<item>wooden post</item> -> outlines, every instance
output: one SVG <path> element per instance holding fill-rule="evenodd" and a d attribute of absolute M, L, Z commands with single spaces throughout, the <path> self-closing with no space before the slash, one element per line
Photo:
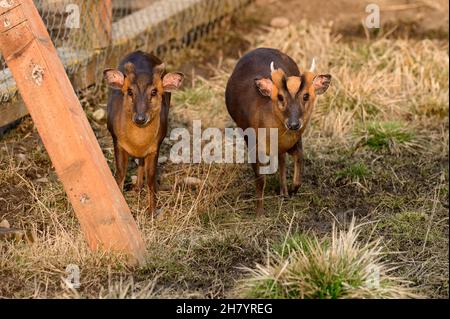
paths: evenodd
<path fill-rule="evenodd" d="M 126 254 L 129 258 L 130 265 L 144 262 L 145 246 L 131 213 L 112 175 L 93 132 L 72 87 L 46 29 L 32 0 L 0 0 L 0 49 L 17 83 L 18 88 L 34 122 L 73 207 L 89 245 L 93 249 L 104 249 Z"/>

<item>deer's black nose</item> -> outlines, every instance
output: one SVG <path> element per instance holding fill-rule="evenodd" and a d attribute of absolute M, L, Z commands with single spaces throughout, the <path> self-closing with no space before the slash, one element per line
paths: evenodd
<path fill-rule="evenodd" d="M 135 114 L 133 118 L 134 123 L 138 125 L 144 125 L 148 121 L 148 117 L 144 114 Z"/>
<path fill-rule="evenodd" d="M 301 126 L 300 122 L 299 121 L 295 121 L 293 122 L 288 122 L 287 125 L 288 129 L 295 131 L 299 130 Z"/>

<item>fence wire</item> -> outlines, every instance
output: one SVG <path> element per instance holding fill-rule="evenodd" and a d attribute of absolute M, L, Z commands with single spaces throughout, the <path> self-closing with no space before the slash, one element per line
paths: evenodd
<path fill-rule="evenodd" d="M 103 69 L 117 65 L 123 55 L 137 49 L 152 52 L 162 57 L 194 43 L 219 27 L 224 18 L 241 10 L 254 0 L 33 0 L 47 28 L 60 57 L 76 90 L 80 90 L 93 85 L 100 86 Z M 0 127 L 6 123 L 2 117 L 14 117 L 8 108 L 17 108 L 18 95 L 14 79 L 8 69 L 4 58 L 0 56 Z M 7 121 L 16 120 L 11 118 Z"/>

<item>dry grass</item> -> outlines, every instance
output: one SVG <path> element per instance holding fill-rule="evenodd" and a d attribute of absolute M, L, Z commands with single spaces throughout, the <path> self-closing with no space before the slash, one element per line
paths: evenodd
<path fill-rule="evenodd" d="M 393 269 L 382 260 L 383 256 L 379 239 L 371 242 L 361 243 L 359 240 L 361 229 L 355 225 L 353 220 L 350 224 L 348 230 L 338 231 L 334 226 L 330 239 L 324 239 L 320 240 L 315 237 L 287 237 L 281 247 L 281 253 L 271 252 L 267 259 L 267 265 L 257 265 L 255 269 L 247 269 L 251 276 L 242 281 L 241 295 L 252 298 L 336 299 L 349 298 L 387 298 L 394 299 L 420 297 L 407 287 L 405 282 L 389 275 Z"/>
<path fill-rule="evenodd" d="M 290 26 L 288 30 L 274 30 L 268 37 L 266 33 L 256 41 L 256 46 L 276 47 L 290 54 L 302 69 L 307 69 L 312 58 L 316 56 L 319 72 L 329 73 L 333 75 L 333 86 L 316 108 L 313 127 L 310 131 L 314 139 L 325 138 L 330 141 L 334 139 L 347 140 L 348 133 L 360 124 L 364 125 L 373 120 L 386 121 L 393 119 L 408 119 L 412 124 L 422 116 L 433 115 L 444 117 L 448 116 L 448 42 L 444 41 L 388 39 L 381 37 L 368 42 L 360 41 L 345 43 L 341 37 L 331 35 L 331 28 L 324 25 L 312 26 L 304 22 Z"/>
<path fill-rule="evenodd" d="M 363 39 L 348 41 L 338 35 L 333 35 L 327 25 L 310 25 L 303 22 L 289 26 L 286 30 L 263 30 L 246 35 L 251 47 L 262 46 L 277 47 L 292 56 L 303 70 L 316 56 L 319 70 L 333 75 L 332 87 L 318 104 L 304 142 L 306 152 L 304 183 L 298 195 L 288 200 L 277 196 L 278 181 L 270 177 L 266 190 L 266 218 L 254 218 L 254 189 L 251 169 L 245 165 L 177 165 L 169 163 L 161 165 L 161 182 L 168 189 L 159 192 L 158 205 L 164 211 L 160 219 L 152 220 L 145 213 L 145 196 L 128 191 L 125 195 L 145 239 L 148 250 L 147 265 L 137 269 L 128 269 L 118 256 L 91 253 L 84 242 L 76 219 L 31 122 L 27 120 L 0 142 L 0 219 L 6 218 L 13 226 L 31 230 L 37 235 L 35 244 L 0 242 L 0 297 L 63 298 L 228 297 L 236 293 L 237 281 L 246 277 L 244 268 L 251 269 L 257 264 L 264 264 L 267 250 L 291 233 L 312 234 L 314 238 L 332 238 L 332 248 L 328 249 L 315 240 L 309 241 L 310 251 L 296 250 L 291 257 L 293 268 L 281 273 L 287 278 L 301 266 L 300 273 L 307 274 L 311 265 L 326 265 L 320 259 L 331 257 L 347 261 L 350 268 L 328 269 L 327 276 L 355 267 L 354 260 L 383 265 L 385 261 L 396 267 L 388 276 L 406 278 L 417 293 L 432 298 L 448 298 L 448 42 L 441 40 L 400 39 L 381 37 L 368 41 Z M 204 126 L 226 127 L 232 124 L 226 112 L 223 96 L 226 81 L 236 61 L 235 57 L 227 57 L 209 66 L 210 77 L 194 76 L 193 85 L 174 95 L 174 106 L 171 111 L 171 127 L 192 125 L 192 119 L 201 119 Z M 74 291 L 64 286 L 61 279 L 68 264 L 77 264 L 81 270 L 81 288 Z M 91 122 L 108 161 L 112 168 L 111 141 L 104 124 Z M 331 227 L 346 229 L 353 214 L 363 223 L 361 238 L 357 240 L 355 232 L 339 233 Z M 406 290 L 385 288 L 375 294 L 381 297 L 408 297 Z M 374 297 L 373 293 L 361 287 L 347 290 L 342 297 Z M 284 259 L 285 255 L 267 268 L 257 268 L 256 273 L 274 276 Z M 181 182 L 187 176 L 200 178 L 204 183 L 194 189 Z M 301 286 L 311 290 L 300 291 L 296 296 L 306 296 L 316 290 L 302 274 Z M 360 243 L 368 240 L 369 229 L 378 245 Z M 358 269 L 360 281 L 367 277 L 367 268 Z M 165 141 L 162 153 L 167 156 L 171 141 Z M 381 246 L 387 252 L 382 261 L 377 253 Z M 334 249 L 343 248 L 345 253 L 333 256 Z M 292 280 L 282 282 L 283 294 Z M 344 259 L 355 251 L 355 259 Z M 87 108 L 98 107 L 99 101 Z M 269 288 L 266 296 L 274 296 Z M 136 174 L 132 165 L 130 175 Z"/>

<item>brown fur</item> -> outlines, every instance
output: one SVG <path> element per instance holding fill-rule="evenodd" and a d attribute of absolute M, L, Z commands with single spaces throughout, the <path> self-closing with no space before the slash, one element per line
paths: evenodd
<path fill-rule="evenodd" d="M 310 72 L 301 74 L 295 62 L 288 56 L 277 50 L 262 48 L 248 53 L 239 61 L 228 82 L 226 90 L 226 104 L 229 113 L 238 126 L 244 130 L 250 127 L 256 130 L 260 128 L 278 128 L 278 149 L 280 180 L 280 194 L 285 195 L 296 193 L 300 186 L 301 180 L 303 150 L 302 145 L 302 135 L 310 121 L 316 97 L 315 79 L 324 77 L 327 79 L 318 84 L 326 86 L 321 93 L 325 92 L 328 87 L 331 76 L 327 75 L 316 75 Z M 263 215 L 263 197 L 265 182 L 265 177 L 259 173 L 259 163 L 252 164 L 256 179 L 256 209 L 257 215 Z M 292 154 L 294 161 L 294 177 L 292 187 L 288 192 L 286 178 L 286 153 Z M 289 129 L 295 127 L 290 124 L 300 123 L 298 130 Z M 271 80 L 273 84 L 270 91 L 267 79 Z M 309 94 L 309 100 L 304 100 L 305 94 Z M 257 139 L 264 138 L 269 141 L 268 136 L 263 137 L 257 136 Z M 274 71 L 269 70 L 273 61 Z"/>
<path fill-rule="evenodd" d="M 295 96 L 298 92 L 300 88 L 302 81 L 301 83 L 301 78 L 296 76 L 292 76 L 287 79 L 287 88 L 290 94 L 294 99 L 295 97 Z"/>
<path fill-rule="evenodd" d="M 113 139 L 116 169 L 116 179 L 119 186 L 123 191 L 129 156 L 139 159 L 136 189 L 140 190 L 143 186 L 145 176 L 147 180 L 149 212 L 154 213 L 156 208 L 156 184 L 157 162 L 161 143 L 167 132 L 171 93 L 165 91 L 163 81 L 164 73 L 162 61 L 152 55 L 137 51 L 125 57 L 117 70 L 111 69 L 105 70 L 105 79 L 110 81 L 110 85 L 115 89 L 111 91 L 108 106 L 108 127 Z M 139 115 L 145 117 L 146 122 L 137 124 L 135 117 Z M 177 73 L 180 79 L 177 86 L 181 85 L 182 75 Z M 123 84 L 119 81 L 111 82 L 118 79 L 123 79 Z"/>

